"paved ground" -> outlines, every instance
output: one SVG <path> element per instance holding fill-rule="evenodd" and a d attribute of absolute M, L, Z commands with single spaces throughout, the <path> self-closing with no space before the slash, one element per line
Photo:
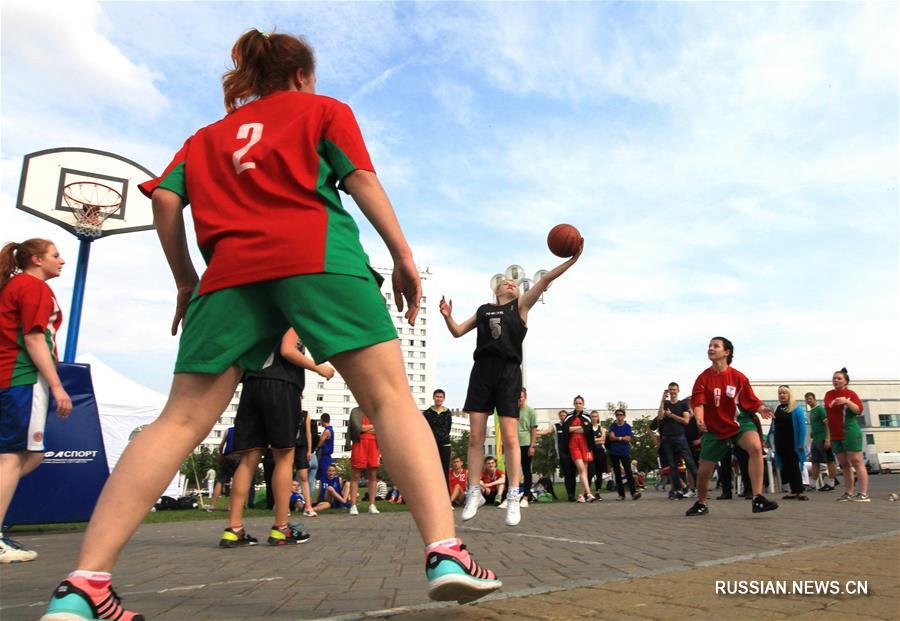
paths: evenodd
<path fill-rule="evenodd" d="M 502 525 L 502 512 L 487 506 L 459 531 L 480 562 L 496 570 L 506 584 L 500 596 L 481 604 L 440 608 L 426 603 L 421 543 L 408 514 L 324 516 L 304 521 L 313 538 L 308 544 L 287 549 L 264 546 L 227 551 L 215 547 L 220 533 L 209 521 L 143 525 L 124 553 L 114 581 L 129 608 L 161 620 L 285 620 L 398 616 L 402 619 L 563 619 L 581 616 L 630 619 L 742 619 L 747 618 L 900 619 L 900 502 L 888 502 L 888 493 L 900 491 L 898 474 L 871 477 L 872 503 L 835 503 L 836 493 L 812 493 L 810 502 L 785 501 L 777 512 L 753 516 L 746 500 L 712 501 L 709 517 L 684 518 L 689 501 L 667 501 L 661 493 L 651 492 L 638 502 L 606 500 L 592 505 L 557 503 L 524 509 L 522 525 L 513 530 Z M 19 534 L 17 538 L 42 554 L 36 562 L 0 568 L 0 620 L 38 619 L 51 589 L 74 562 L 81 533 Z M 869 582 L 869 596 L 831 595 L 824 597 L 715 595 L 715 580 L 837 580 L 842 588 L 850 578 Z M 248 521 L 249 532 L 264 538 L 269 523 L 264 518 Z"/>

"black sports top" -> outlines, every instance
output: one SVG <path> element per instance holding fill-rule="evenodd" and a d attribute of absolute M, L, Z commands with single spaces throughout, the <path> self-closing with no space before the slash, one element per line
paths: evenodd
<path fill-rule="evenodd" d="M 504 305 L 486 304 L 480 306 L 476 312 L 477 343 L 473 358 L 477 360 L 489 358 L 495 358 L 518 363 L 522 362 L 522 344 L 528 328 L 523 323 L 519 313 L 518 298 Z"/>

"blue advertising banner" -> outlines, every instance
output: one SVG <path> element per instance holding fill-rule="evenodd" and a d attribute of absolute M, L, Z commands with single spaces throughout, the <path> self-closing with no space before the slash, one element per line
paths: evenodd
<path fill-rule="evenodd" d="M 109 473 L 89 365 L 70 363 L 59 363 L 58 370 L 61 380 L 73 403 L 73 410 L 68 418 L 60 419 L 52 408 L 46 423 L 44 461 L 39 467 L 20 481 L 6 517 L 7 525 L 16 525 L 87 521 L 90 516 Z"/>

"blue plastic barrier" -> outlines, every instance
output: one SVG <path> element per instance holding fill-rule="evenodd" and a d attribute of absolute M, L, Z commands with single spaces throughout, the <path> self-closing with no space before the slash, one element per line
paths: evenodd
<path fill-rule="evenodd" d="M 62 419 L 56 416 L 55 409 L 51 409 L 45 431 L 45 455 L 43 463 L 32 473 L 21 479 L 6 517 L 6 525 L 20 525 L 85 521 L 89 519 L 109 472 L 89 365 L 70 363 L 60 363 L 57 371 L 73 403 L 73 410 L 68 418 Z"/>

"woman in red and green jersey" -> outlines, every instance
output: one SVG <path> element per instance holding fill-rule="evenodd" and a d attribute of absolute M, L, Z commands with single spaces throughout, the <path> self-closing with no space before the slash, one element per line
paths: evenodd
<path fill-rule="evenodd" d="M 392 279 L 397 306 L 412 326 L 420 309 L 421 287 L 417 267 L 389 200 L 379 182 L 352 111 L 346 104 L 317 94 L 313 48 L 295 36 L 250 30 L 240 37 L 230 52 L 235 67 L 223 76 L 226 116 L 191 135 L 160 177 L 140 186 L 152 199 L 155 226 L 178 289 L 173 334 L 184 320 L 170 398 L 159 418 L 132 441 L 106 484 L 87 530 L 76 572 L 56 590 L 45 620 L 87 618 L 110 596 L 110 573 L 120 551 L 184 459 L 207 434 L 229 402 L 244 370 L 258 371 L 285 331 L 293 326 L 318 364 L 327 359 L 340 373 L 377 429 L 386 465 L 396 485 L 409 493 L 405 498 L 426 545 L 426 570 L 432 599 L 470 601 L 501 587 L 495 575 L 477 565 L 456 537 L 436 445 L 412 397 L 397 336 L 374 273 L 360 244 L 357 226 L 340 201 L 339 188 L 349 193 L 386 244 L 394 261 Z M 198 244 L 208 267 L 200 279 L 190 259 L 182 209 L 190 203 Z M 128 621 L 136 618 L 116 601 L 110 616 Z"/>
<path fill-rule="evenodd" d="M 734 347 L 731 341 L 723 337 L 713 337 L 709 343 L 707 355 L 712 365 L 698 376 L 692 391 L 691 404 L 699 430 L 703 434 L 698 472 L 698 500 L 687 512 L 688 516 L 705 515 L 709 512 L 707 502 L 709 481 L 717 463 L 725 456 L 730 443 L 739 446 L 749 454 L 749 468 L 753 495 L 752 512 L 757 513 L 777 509 L 779 505 L 762 496 L 764 465 L 760 439 L 751 412 L 758 412 L 765 418 L 772 418 L 772 411 L 754 393 L 747 377 L 730 366 L 733 359 Z"/>
<path fill-rule="evenodd" d="M 68 416 L 72 408 L 71 400 L 62 386 L 56 370 L 57 355 L 55 335 L 62 322 L 60 307 L 46 281 L 59 276 L 65 262 L 52 242 L 42 239 L 30 239 L 21 243 L 8 243 L 0 251 L 0 529 L 20 478 L 40 466 L 44 453 L 44 429 L 52 394 L 58 417 Z M 0 532 L 0 564 L 34 560 L 38 553 L 26 549 Z"/>
<path fill-rule="evenodd" d="M 823 399 L 827 415 L 827 421 L 831 438 L 831 445 L 842 471 L 847 491 L 837 500 L 844 501 L 869 502 L 868 490 L 868 477 L 862 454 L 862 432 L 857 418 L 863 414 L 864 407 L 859 397 L 854 391 L 847 388 L 849 377 L 847 369 L 843 368 L 833 374 L 832 382 L 834 388 L 826 393 Z M 855 486 L 854 471 L 859 483 L 859 493 L 854 493 Z"/>

